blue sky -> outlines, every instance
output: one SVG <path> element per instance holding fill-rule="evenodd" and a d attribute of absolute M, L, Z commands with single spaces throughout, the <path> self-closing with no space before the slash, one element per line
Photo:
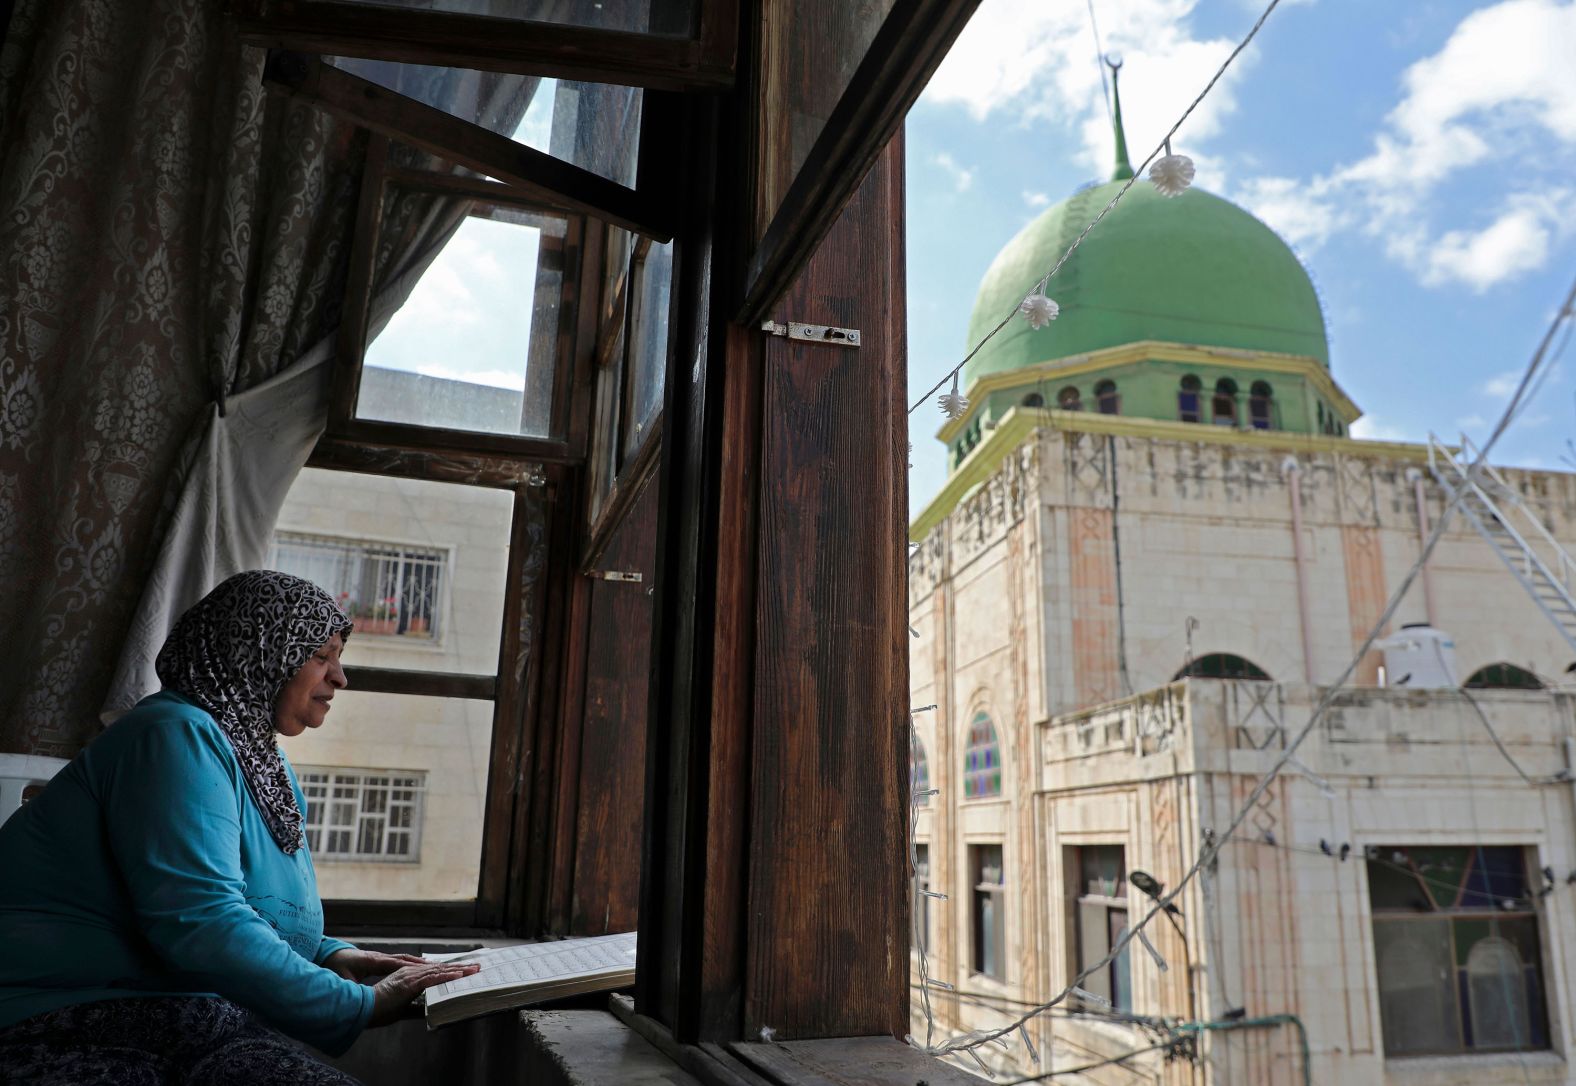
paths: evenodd
<path fill-rule="evenodd" d="M 1330 335 L 1334 376 L 1366 413 L 1353 432 L 1388 440 L 1423 440 L 1427 434 L 1484 436 L 1576 273 L 1576 0 L 1283 0 L 1255 41 L 1177 135 L 1172 148 L 1195 158 L 1198 186 L 1234 200 L 1276 228 L 1301 256 L 1320 291 Z M 909 374 L 914 393 L 931 386 L 967 353 L 966 328 L 979 282 L 999 248 L 1048 206 L 1110 171 L 1111 141 L 1086 0 L 986 0 L 909 117 L 907 127 Z M 1123 56 L 1122 100 L 1134 165 L 1152 149 L 1263 9 L 1247 0 L 1092 0 L 1104 47 Z M 1576 437 L 1574 350 L 1495 453 L 1496 462 L 1568 469 L 1566 441 Z M 912 416 L 911 509 L 920 510 L 944 482 L 939 410 L 928 404 Z"/>

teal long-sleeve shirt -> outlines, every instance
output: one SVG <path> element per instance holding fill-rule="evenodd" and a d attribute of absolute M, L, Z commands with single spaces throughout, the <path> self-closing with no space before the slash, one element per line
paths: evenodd
<path fill-rule="evenodd" d="M 211 716 L 177 693 L 165 691 L 142 700 L 61 771 L 43 792 L 0 826 L 0 1028 L 63 1006 L 109 998 L 180 994 L 220 995 L 250 1009 L 283 1032 L 335 1055 L 347 1049 L 367 1024 L 373 1005 L 373 989 L 340 977 L 320 964 L 348 943 L 326 939 L 313 865 L 306 847 L 288 856 L 276 845 L 245 782 L 232 746 Z M 306 808 L 291 770 L 299 804 Z"/>

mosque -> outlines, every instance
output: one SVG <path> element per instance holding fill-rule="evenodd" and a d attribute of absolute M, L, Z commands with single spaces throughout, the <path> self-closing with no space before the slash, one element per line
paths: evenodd
<path fill-rule="evenodd" d="M 915 713 L 915 986 L 928 979 L 930 1013 L 915 992 L 915 1036 L 999 1027 L 1078 981 L 1078 990 L 1028 1027 L 1033 1043 L 984 1050 L 1009 1075 L 1087 1067 L 1065 1081 L 1178 1084 L 1575 1082 L 1576 947 L 1576 703 L 1565 684 L 1576 659 L 1567 551 L 1576 541 L 1576 476 L 1546 471 L 1495 470 L 1474 488 L 1463 479 L 1461 445 L 1377 442 L 1350 435 L 1361 410 L 1339 386 L 1317 290 L 1291 248 L 1247 211 L 1195 187 L 1170 198 L 1142 178 L 1084 241 L 1047 288 L 1061 314 L 1040 331 L 1015 318 L 962 371 L 966 409 L 938 432 L 948 451 L 948 481 L 910 525 L 911 698 Z M 1115 173 L 1044 212 L 1003 247 L 981 284 L 967 338 L 977 344 L 1131 177 L 1118 107 Z M 1293 757 L 1212 860 L 1200 850 L 1222 835 L 1324 698 L 1329 703 Z M 1175 907 L 1102 965 L 1128 925 L 1184 879 Z M 1412 576 L 1428 536 L 1456 491 L 1467 491 L 1428 561 Z M 1348 666 L 1404 586 L 1377 645 Z"/>

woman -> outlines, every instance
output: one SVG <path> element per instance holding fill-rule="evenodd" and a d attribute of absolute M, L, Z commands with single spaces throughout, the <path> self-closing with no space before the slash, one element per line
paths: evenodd
<path fill-rule="evenodd" d="M 347 1049 L 365 1027 L 390 1023 L 422 990 L 476 970 L 369 952 L 324 936 L 314 870 L 303 839 L 303 795 L 275 739 L 322 726 L 335 693 L 347 686 L 339 658 L 352 624 L 328 594 L 307 580 L 259 570 L 230 577 L 180 618 L 155 662 L 164 689 L 140 702 L 62 770 L 46 789 L 0 829 L 0 1083 L 157 1084 L 235 1083 L 343 1086 L 354 1081 L 308 1055 L 275 1030 L 337 1055 Z"/>

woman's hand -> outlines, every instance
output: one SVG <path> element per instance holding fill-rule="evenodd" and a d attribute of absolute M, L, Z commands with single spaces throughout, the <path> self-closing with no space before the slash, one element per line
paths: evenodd
<path fill-rule="evenodd" d="M 403 954 L 394 955 L 352 948 L 344 948 L 332 954 L 324 961 L 323 965 L 344 979 L 369 984 L 408 965 L 430 964 L 418 956 Z"/>
<path fill-rule="evenodd" d="M 460 964 L 430 963 L 403 966 L 374 984 L 374 1007 L 369 1023 L 371 1027 L 388 1025 L 398 1020 L 402 1012 L 418 994 L 430 987 L 476 973 L 481 966 L 473 962 Z"/>

